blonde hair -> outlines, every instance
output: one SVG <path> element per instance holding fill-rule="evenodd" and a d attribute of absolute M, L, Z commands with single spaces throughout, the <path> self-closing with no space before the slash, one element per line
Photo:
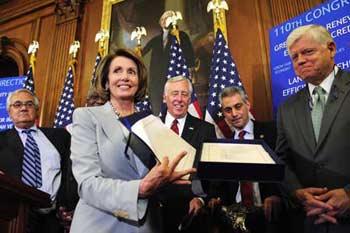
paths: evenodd
<path fill-rule="evenodd" d="M 290 54 L 290 47 L 298 40 L 303 36 L 307 36 L 322 45 L 326 47 L 329 42 L 334 42 L 334 41 L 330 34 L 325 27 L 320 25 L 310 24 L 311 25 L 307 25 L 299 27 L 292 31 L 289 35 L 286 40 L 288 53 Z"/>

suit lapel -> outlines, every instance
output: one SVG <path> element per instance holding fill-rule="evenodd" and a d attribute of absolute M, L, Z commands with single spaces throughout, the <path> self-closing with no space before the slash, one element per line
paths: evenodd
<path fill-rule="evenodd" d="M 318 143 L 317 150 L 325 139 L 334 121 L 336 116 L 340 109 L 343 103 L 345 98 L 348 94 L 350 90 L 350 76 L 345 73 L 341 70 L 339 70 L 335 78 L 330 92 L 328 98 L 323 115 Z"/>
<path fill-rule="evenodd" d="M 113 142 L 120 141 L 119 137 L 123 137 L 123 139 L 122 140 L 126 147 L 127 141 L 129 136 L 122 127 L 121 123 L 117 122 L 118 118 L 115 114 L 109 102 L 108 102 L 102 106 L 102 112 L 100 115 L 101 120 L 102 124 L 101 125 L 103 130 L 106 134 L 107 137 Z M 129 162 L 131 166 L 136 172 L 138 171 L 135 160 L 134 156 L 131 156 L 127 157 Z"/>
<path fill-rule="evenodd" d="M 186 119 L 182 134 L 181 135 L 182 138 L 187 142 L 191 144 L 194 134 L 196 130 L 196 125 L 194 119 L 193 119 L 194 117 L 188 113 Z M 164 124 L 165 122 L 165 120 L 166 114 L 164 114 L 160 117 L 162 121 Z"/>
<path fill-rule="evenodd" d="M 260 139 L 264 140 L 265 138 L 264 131 L 262 126 L 259 122 L 253 121 L 254 125 L 254 139 Z"/>
<path fill-rule="evenodd" d="M 186 141 L 190 143 L 191 144 L 194 134 L 196 130 L 195 122 L 194 122 L 193 118 L 194 117 L 189 114 L 187 114 L 187 116 L 184 127 L 181 137 Z"/>
<path fill-rule="evenodd" d="M 17 130 L 14 128 L 12 128 L 9 132 L 8 143 L 9 145 L 13 150 L 18 158 L 22 160 L 23 155 L 24 151 L 24 147 L 19 135 L 18 134 Z"/>
<path fill-rule="evenodd" d="M 12 169 L 16 170 L 16 176 L 19 178 L 21 178 L 22 172 L 23 156 L 24 152 L 24 147 L 20 137 L 18 134 L 17 130 L 14 128 L 13 128 L 9 131 L 7 141 L 8 139 L 8 144 L 11 149 L 14 153 L 13 156 L 17 157 L 14 159 L 17 161 L 18 167 Z"/>
<path fill-rule="evenodd" d="M 310 102 L 310 98 L 307 87 L 305 87 L 305 88 L 301 90 L 295 105 L 294 114 L 295 114 L 294 119 L 296 119 L 299 130 L 301 131 L 305 141 L 310 147 L 311 151 L 315 152 L 316 144 L 313 128 L 311 117 L 310 106 L 309 107 Z"/>
<path fill-rule="evenodd" d="M 63 149 L 59 144 L 55 137 L 54 131 L 51 130 L 47 128 L 39 128 L 40 130 L 52 144 L 58 152 L 62 158 L 62 154 L 61 154 Z"/>

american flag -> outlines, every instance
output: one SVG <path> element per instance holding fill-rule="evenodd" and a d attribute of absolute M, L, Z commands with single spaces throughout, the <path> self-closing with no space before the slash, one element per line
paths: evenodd
<path fill-rule="evenodd" d="M 190 77 L 189 70 L 184 56 L 181 48 L 175 36 L 170 36 L 171 40 L 170 53 L 170 58 L 168 68 L 168 72 L 167 76 L 168 80 L 169 78 L 181 75 L 191 80 Z M 202 112 L 194 90 L 194 87 L 193 90 L 191 98 L 191 103 L 189 106 L 188 112 L 192 115 L 199 118 L 202 118 Z"/>
<path fill-rule="evenodd" d="M 151 104 L 149 98 L 149 97 L 147 94 L 144 99 L 140 101 L 135 104 L 136 106 L 136 108 L 137 112 L 146 111 L 151 111 L 152 107 L 151 109 Z"/>
<path fill-rule="evenodd" d="M 91 84 L 89 85 L 94 86 L 96 82 L 96 71 L 97 67 L 100 62 L 102 58 L 101 54 L 99 51 L 96 56 L 95 62 L 92 74 L 91 83 Z"/>
<path fill-rule="evenodd" d="M 60 99 L 59 103 L 55 117 L 54 126 L 54 128 L 59 128 L 66 127 L 72 123 L 72 117 L 75 106 L 74 108 L 74 73 L 73 69 L 74 69 L 73 65 L 69 66 L 62 93 Z"/>
<path fill-rule="evenodd" d="M 214 44 L 212 61 L 211 68 L 211 73 L 209 83 L 209 93 L 206 111 L 205 116 L 205 120 L 215 125 L 217 137 L 220 138 L 227 138 L 232 137 L 232 131 L 226 123 L 222 113 L 220 104 L 219 95 L 224 88 L 230 86 L 238 86 L 245 90 L 240 79 L 237 69 L 223 35 L 220 29 L 218 29 L 216 35 L 215 44 Z"/>
<path fill-rule="evenodd" d="M 33 64 L 30 65 L 25 78 L 22 86 L 23 88 L 27 89 L 33 93 L 35 92 L 34 80 L 33 75 Z"/>

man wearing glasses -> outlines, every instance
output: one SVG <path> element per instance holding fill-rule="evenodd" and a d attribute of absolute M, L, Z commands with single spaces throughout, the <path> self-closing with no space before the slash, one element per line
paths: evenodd
<path fill-rule="evenodd" d="M 47 193 L 51 196 L 52 208 L 31 210 L 28 223 L 27 232 L 63 232 L 63 227 L 56 216 L 56 212 L 60 207 L 73 208 L 77 198 L 75 182 L 71 175 L 69 162 L 70 146 L 70 135 L 65 129 L 39 128 L 35 124 L 39 107 L 39 100 L 33 93 L 26 89 L 19 89 L 9 94 L 7 100 L 7 110 L 14 125 L 12 129 L 0 132 L 0 168 L 6 175 L 11 176 L 21 181 L 25 184 Z"/>

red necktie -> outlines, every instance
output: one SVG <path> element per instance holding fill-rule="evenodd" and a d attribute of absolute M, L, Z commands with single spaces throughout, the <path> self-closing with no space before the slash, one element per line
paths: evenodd
<path fill-rule="evenodd" d="M 175 120 L 172 122 L 171 128 L 175 133 L 179 135 L 179 132 L 178 123 L 177 119 L 173 119 Z"/>
<path fill-rule="evenodd" d="M 238 136 L 239 140 L 244 140 L 244 137 L 246 133 L 247 132 L 243 130 L 239 132 Z"/>
<path fill-rule="evenodd" d="M 246 207 L 251 207 L 254 205 L 253 188 L 253 183 L 248 181 L 241 181 L 240 183 L 240 187 L 242 200 L 242 204 Z M 247 132 L 243 130 L 241 131 L 238 133 L 239 140 L 244 140 L 244 137 L 246 133 Z"/>

